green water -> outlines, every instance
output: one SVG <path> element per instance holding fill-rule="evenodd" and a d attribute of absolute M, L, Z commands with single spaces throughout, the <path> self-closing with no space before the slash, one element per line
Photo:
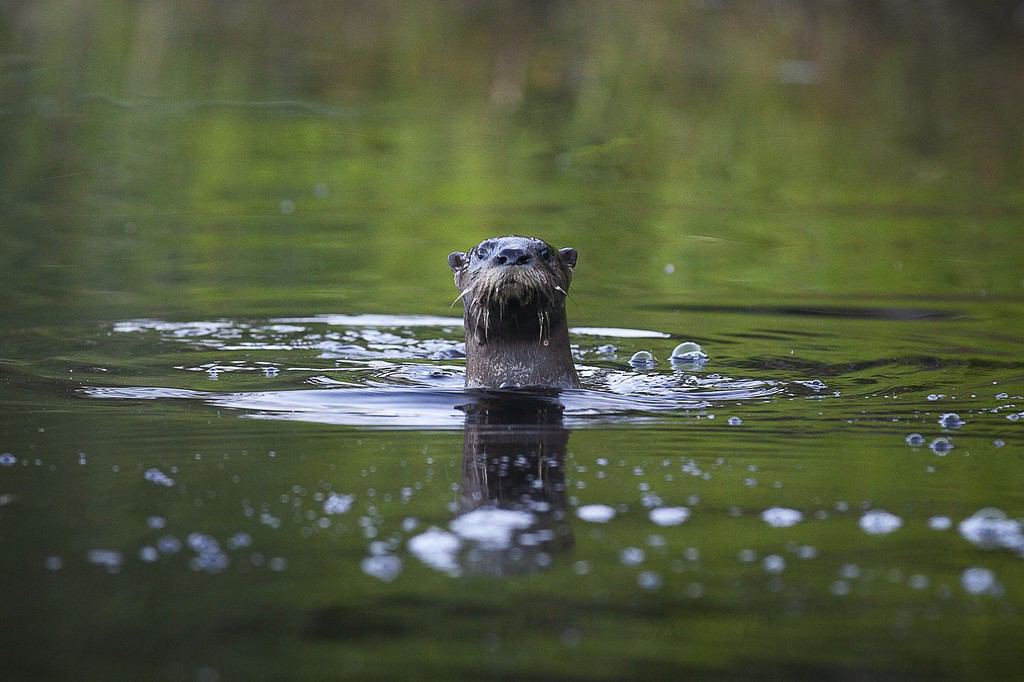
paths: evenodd
<path fill-rule="evenodd" d="M 1019 677 L 1024 628 L 1024 448 L 1024 242 L 1021 27 L 1014 3 L 869 6 L 861 3 L 506 3 L 168 4 L 50 1 L 0 9 L 0 581 L 2 667 L 11 679 L 1008 679 Z M 544 405 L 474 417 L 480 396 L 460 392 L 459 327 L 409 316 L 458 317 L 446 254 L 510 231 L 537 235 L 580 252 L 568 313 L 585 388 Z M 508 493 L 473 462 L 484 452 L 524 456 L 507 479 L 536 504 L 532 536 L 487 548 L 459 529 L 480 494 Z M 672 367 L 671 348 L 692 339 L 709 355 L 704 367 Z M 423 555 L 415 540 L 433 532 L 461 542 L 459 554 Z M 661 506 L 690 511 L 680 525 L 658 526 L 648 514 Z M 795 525 L 776 528 L 761 515 L 774 507 L 801 513 Z M 637 350 L 650 350 L 660 363 L 644 372 L 625 362 Z M 579 516 L 587 505 L 608 505 L 615 517 L 602 524 Z M 996 508 L 981 538 L 961 522 Z M 965 424 L 943 429 L 939 416 L 953 411 Z"/>

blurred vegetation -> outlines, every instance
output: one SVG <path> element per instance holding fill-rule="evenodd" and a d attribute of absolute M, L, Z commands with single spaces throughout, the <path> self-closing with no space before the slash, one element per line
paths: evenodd
<path fill-rule="evenodd" d="M 774 297 L 781 293 L 886 295 L 1021 290 L 1018 223 L 1024 202 L 1024 136 L 1019 115 L 1024 96 L 1024 12 L 1018 2 L 653 2 L 117 2 L 7 2 L 0 10 L 0 184 L 3 293 L 27 307 L 77 301 L 103 315 L 183 312 L 180 303 L 236 315 L 291 308 L 442 310 L 449 289 L 443 255 L 495 232 L 524 231 L 580 247 L 597 297 L 616 291 L 687 296 L 700 291 L 725 298 Z"/>

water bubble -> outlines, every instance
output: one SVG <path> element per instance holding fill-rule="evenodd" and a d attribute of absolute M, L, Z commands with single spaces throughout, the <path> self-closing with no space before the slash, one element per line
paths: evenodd
<path fill-rule="evenodd" d="M 957 413 L 944 413 L 939 418 L 938 422 L 943 429 L 960 429 L 965 423 Z"/>
<path fill-rule="evenodd" d="M 1007 419 L 1015 422 L 1024 419 L 1024 411 L 1019 413 L 1013 413 L 1006 416 Z"/>
<path fill-rule="evenodd" d="M 156 468 L 149 468 L 144 473 L 144 479 L 157 485 L 165 487 L 172 487 L 174 484 L 174 479 L 168 476 L 158 469 Z"/>
<path fill-rule="evenodd" d="M 814 546 L 808 545 L 802 545 L 797 548 L 796 553 L 799 558 L 807 560 L 817 557 L 819 551 Z"/>
<path fill-rule="evenodd" d="M 1009 394 L 1005 392 L 1003 392 L 996 394 L 995 397 L 998 400 L 1004 400 L 1009 398 Z"/>
<path fill-rule="evenodd" d="M 919 447 L 925 444 L 925 438 L 919 433 L 914 433 L 908 434 L 905 438 L 905 442 L 912 447 Z"/>
<path fill-rule="evenodd" d="M 929 584 L 929 580 L 927 576 L 920 574 L 913 574 L 908 580 L 908 584 L 912 589 L 921 590 L 926 589 Z"/>
<path fill-rule="evenodd" d="M 523 511 L 492 508 L 480 508 L 456 518 L 449 526 L 454 533 L 463 539 L 473 541 L 488 549 L 506 549 L 511 545 L 514 532 L 528 528 L 537 520 L 533 514 Z"/>
<path fill-rule="evenodd" d="M 656 362 L 652 354 L 648 351 L 638 351 L 632 355 L 628 362 L 634 367 L 640 369 L 647 369 L 655 367 Z"/>
<path fill-rule="evenodd" d="M 146 524 L 148 528 L 153 529 L 161 529 L 165 527 L 167 522 L 166 518 L 159 516 L 154 515 L 147 518 Z"/>
<path fill-rule="evenodd" d="M 392 582 L 398 577 L 402 569 L 402 564 L 401 559 L 393 555 L 387 554 L 380 554 L 365 558 L 361 563 L 361 568 L 364 573 L 385 582 Z"/>
<path fill-rule="evenodd" d="M 182 547 L 181 541 L 177 538 L 170 535 L 165 535 L 157 540 L 157 547 L 162 554 L 174 554 L 180 551 Z"/>
<path fill-rule="evenodd" d="M 657 525 L 665 527 L 679 525 L 686 521 L 690 515 L 690 510 L 685 507 L 659 507 L 649 511 L 649 519 Z"/>
<path fill-rule="evenodd" d="M 644 571 L 637 575 L 637 584 L 642 588 L 646 590 L 655 590 L 661 587 L 663 582 L 661 577 L 658 573 L 651 571 Z"/>
<path fill-rule="evenodd" d="M 268 563 L 268 567 L 273 571 L 277 572 L 281 572 L 287 569 L 288 565 L 287 559 L 280 557 L 272 557 Z"/>
<path fill-rule="evenodd" d="M 50 571 L 59 571 L 63 566 L 63 561 L 61 557 L 57 556 L 49 556 L 45 558 L 44 564 L 45 568 Z"/>
<path fill-rule="evenodd" d="M 849 594 L 850 590 L 850 586 L 848 582 L 844 580 L 835 580 L 830 587 L 830 592 L 835 596 L 845 596 Z"/>
<path fill-rule="evenodd" d="M 686 366 L 701 367 L 706 364 L 708 357 L 703 351 L 700 345 L 694 342 L 684 342 L 677 345 L 673 350 L 670 357 L 670 361 L 673 366 Z"/>
<path fill-rule="evenodd" d="M 952 525 L 952 521 L 949 517 L 943 516 L 933 516 L 928 519 L 927 524 L 930 529 L 937 531 L 941 531 L 948 530 Z"/>
<path fill-rule="evenodd" d="M 802 520 L 803 516 L 802 512 L 793 509 L 780 507 L 773 507 L 763 511 L 761 517 L 763 521 L 774 527 L 788 527 L 794 525 Z"/>
<path fill-rule="evenodd" d="M 897 530 L 902 526 L 903 522 L 901 518 L 884 510 L 873 510 L 865 513 L 860 519 L 859 524 L 862 530 L 869 534 L 875 535 L 888 534 Z"/>
<path fill-rule="evenodd" d="M 252 545 L 252 538 L 250 534 L 243 531 L 240 531 L 231 536 L 227 541 L 228 548 L 232 550 L 246 548 Z"/>
<path fill-rule="evenodd" d="M 642 563 L 645 558 L 645 553 L 642 549 L 634 547 L 627 547 L 620 551 L 619 557 L 621 562 L 626 565 L 636 565 Z"/>
<path fill-rule="evenodd" d="M 951 441 L 943 437 L 938 437 L 929 444 L 929 447 L 936 455 L 943 456 L 949 453 L 954 447 Z"/>
<path fill-rule="evenodd" d="M 222 551 L 218 542 L 213 536 L 203 533 L 193 532 L 186 539 L 186 544 L 197 554 L 189 562 L 190 568 L 196 572 L 218 573 L 226 569 L 230 560 Z"/>
<path fill-rule="evenodd" d="M 617 352 L 618 348 L 616 346 L 609 344 L 598 346 L 595 350 L 596 353 L 602 355 L 613 355 Z"/>
<path fill-rule="evenodd" d="M 140 560 L 146 563 L 154 563 L 159 557 L 159 552 L 155 547 L 147 545 L 140 548 L 138 555 Z"/>
<path fill-rule="evenodd" d="M 124 561 L 124 557 L 122 552 L 116 550 L 104 549 L 94 549 L 89 551 L 86 558 L 88 562 L 104 568 L 110 573 L 115 573 L 119 571 Z"/>
<path fill-rule="evenodd" d="M 615 509 L 607 505 L 599 504 L 583 505 L 576 510 L 576 514 L 581 520 L 594 523 L 606 523 L 612 519 L 616 515 Z"/>
<path fill-rule="evenodd" d="M 350 510 L 355 499 L 354 495 L 345 494 L 332 493 L 323 503 L 323 510 L 325 514 L 334 515 L 344 514 Z"/>
<path fill-rule="evenodd" d="M 772 554 L 765 557 L 762 561 L 762 566 L 765 572 L 772 574 L 778 574 L 784 571 L 786 563 L 784 558 L 781 556 Z"/>
<path fill-rule="evenodd" d="M 937 401 L 946 396 L 943 394 L 930 394 L 926 397 L 928 401 Z"/>
<path fill-rule="evenodd" d="M 859 566 L 851 563 L 847 563 L 842 565 L 839 570 L 839 574 L 843 579 L 852 580 L 861 576 L 861 570 Z"/>
<path fill-rule="evenodd" d="M 973 545 L 986 549 L 1008 549 L 1024 554 L 1024 529 L 1019 521 L 1008 518 L 1006 514 L 997 508 L 985 508 L 979 510 L 959 524 L 958 529 L 961 536 Z"/>
<path fill-rule="evenodd" d="M 756 560 L 757 554 L 755 550 L 751 549 L 741 549 L 737 556 L 740 562 L 746 563 L 750 563 Z"/>
<path fill-rule="evenodd" d="M 10 467 L 17 463 L 17 459 L 12 453 L 6 452 L 1 454 L 0 455 L 0 466 Z"/>
<path fill-rule="evenodd" d="M 998 448 L 1002 448 L 1006 445 L 1005 441 L 1001 439 L 995 439 L 993 442 L 993 446 Z"/>
<path fill-rule="evenodd" d="M 961 575 L 961 583 L 964 590 L 970 594 L 978 595 L 999 596 L 1003 595 L 1003 588 L 996 578 L 994 572 L 985 568 L 973 567 L 965 570 Z"/>
<path fill-rule="evenodd" d="M 293 201 L 288 199 L 284 200 L 279 203 L 279 210 L 282 215 L 289 215 L 293 214 L 295 209 L 295 205 Z"/>
<path fill-rule="evenodd" d="M 460 571 L 456 562 L 456 556 L 461 546 L 461 542 L 457 536 L 432 526 L 425 532 L 410 539 L 407 544 L 409 551 L 424 563 L 435 569 L 453 576 L 458 575 Z"/>
<path fill-rule="evenodd" d="M 585 560 L 579 560 L 574 563 L 573 568 L 574 572 L 578 575 L 585 575 L 590 573 L 592 567 L 590 562 Z"/>

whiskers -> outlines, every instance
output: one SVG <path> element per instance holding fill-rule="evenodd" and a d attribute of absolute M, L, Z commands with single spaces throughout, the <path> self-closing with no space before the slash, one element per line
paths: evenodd
<path fill-rule="evenodd" d="M 551 333 L 552 314 L 563 306 L 568 294 L 566 288 L 552 282 L 548 275 L 531 269 L 521 270 L 517 269 L 495 272 L 478 272 L 474 280 L 451 302 L 450 309 L 462 299 L 466 312 L 467 331 L 471 330 L 481 343 L 486 343 L 490 334 L 494 332 L 499 324 L 525 331 L 534 327 L 530 317 L 522 318 L 523 313 L 536 315 L 538 343 L 546 343 Z"/>

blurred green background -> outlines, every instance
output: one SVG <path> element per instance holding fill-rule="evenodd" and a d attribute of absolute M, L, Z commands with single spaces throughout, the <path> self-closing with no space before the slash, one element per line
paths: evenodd
<path fill-rule="evenodd" d="M 581 250 L 577 321 L 608 323 L 619 295 L 666 303 L 695 298 L 723 303 L 845 296 L 1020 295 L 1024 259 L 1019 227 L 1024 203 L 1024 59 L 1021 3 L 992 2 L 598 2 L 556 0 L 528 2 L 6 2 L 0 9 L 0 287 L 4 318 L 297 314 L 318 311 L 444 312 L 452 291 L 444 256 L 494 233 L 524 232 Z"/>

